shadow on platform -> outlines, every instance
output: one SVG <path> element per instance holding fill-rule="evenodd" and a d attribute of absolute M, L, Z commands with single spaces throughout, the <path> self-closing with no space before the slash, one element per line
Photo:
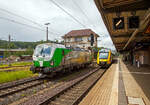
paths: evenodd
<path fill-rule="evenodd" d="M 131 74 L 134 78 L 145 94 L 150 101 L 150 66 L 146 66 L 138 68 L 126 62 L 124 62 L 124 63 L 128 69 L 129 71 L 130 73 L 131 71 Z"/>

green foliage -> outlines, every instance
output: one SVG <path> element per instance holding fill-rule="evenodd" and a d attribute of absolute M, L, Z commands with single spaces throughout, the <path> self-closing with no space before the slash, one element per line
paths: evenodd
<path fill-rule="evenodd" d="M 17 49 L 21 48 L 22 49 L 27 49 L 27 51 L 23 52 L 11 52 L 11 53 L 7 51 L 4 52 L 4 57 L 6 58 L 10 56 L 11 55 L 17 56 L 26 55 L 32 55 L 35 47 L 39 44 L 46 43 L 59 43 L 58 40 L 52 41 L 49 40 L 48 42 L 41 40 L 42 41 L 32 42 L 25 42 L 17 41 L 13 41 L 9 43 L 8 41 L 4 40 L 0 40 L 0 49 Z"/>
<path fill-rule="evenodd" d="M 15 62 L 17 63 L 13 63 L 10 65 L 15 66 L 21 66 L 32 65 L 32 62 Z"/>
<path fill-rule="evenodd" d="M 37 46 L 36 45 L 44 43 L 59 43 L 58 40 L 52 41 L 49 40 L 48 42 L 41 40 L 42 41 L 32 42 L 28 42 L 16 41 L 12 41 L 9 43 L 8 41 L 4 40 L 0 40 L 0 48 L 5 49 L 10 49 L 8 48 L 15 49 L 19 49 L 17 48 L 25 49 L 29 49 L 27 48 L 33 49 Z"/>
<path fill-rule="evenodd" d="M 9 45 L 9 42 L 4 40 L 0 40 L 0 48 L 5 49 L 10 49 L 8 48 L 14 49 L 18 49 L 19 48 L 24 49 L 29 48 L 29 47 L 33 49 L 33 47 L 34 49 L 36 45 L 40 43 L 41 43 L 41 41 L 37 42 L 26 42 L 16 41 L 12 41 Z"/>
<path fill-rule="evenodd" d="M 25 54 L 26 55 L 32 55 L 33 53 L 33 48 L 30 46 L 29 46 L 26 51 Z"/>
<path fill-rule="evenodd" d="M 4 51 L 4 56 L 5 58 L 9 56 L 10 54 L 7 50 L 5 53 Z"/>
<path fill-rule="evenodd" d="M 34 74 L 30 71 L 26 70 L 22 71 L 18 71 L 12 72 L 0 72 L 0 83 L 10 82 L 11 81 L 18 80 L 23 78 L 32 77 L 33 75 Z"/>

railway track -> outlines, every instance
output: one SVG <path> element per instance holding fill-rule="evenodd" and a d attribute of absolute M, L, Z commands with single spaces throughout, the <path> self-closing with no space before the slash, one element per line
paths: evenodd
<path fill-rule="evenodd" d="M 33 78 L 29 78 L 16 81 L 2 84 L 0 86 L 0 100 L 1 98 L 0 103 L 0 105 L 1 105 L 5 104 L 3 105 L 10 103 L 8 102 L 10 101 L 6 100 L 9 96 L 13 96 L 15 94 L 21 92 L 19 91 L 23 91 L 25 90 L 33 87 L 44 83 L 43 79 L 45 78 L 41 77 L 43 78 L 39 77 L 31 77 Z M 6 102 L 3 102 L 4 101 Z"/>
<path fill-rule="evenodd" d="M 50 88 L 51 87 L 61 85 L 65 83 L 62 83 L 69 80 L 73 80 L 73 79 L 83 75 L 90 71 L 90 70 L 89 68 L 87 72 L 87 69 L 85 69 L 83 73 L 80 71 L 79 75 L 76 75 L 76 71 L 73 75 L 75 76 L 69 76 L 70 74 L 68 75 L 67 73 L 68 77 L 64 75 L 57 77 L 54 79 L 47 79 L 43 77 L 44 78 L 34 77 L 36 78 L 25 79 L 13 82 L 2 84 L 0 84 L 0 105 L 4 105 L 9 104 L 13 102 L 21 99 L 28 96 L 35 94 L 35 93 L 46 88 Z M 62 81 L 61 83 L 60 81 L 63 77 L 67 77 L 67 79 Z M 34 92 L 35 90 L 36 92 Z"/>
<path fill-rule="evenodd" d="M 30 77 L 32 78 L 27 78 L 15 81 L 6 83 L 0 84 L 0 92 L 4 89 L 6 89 L 18 86 L 19 85 L 20 85 L 30 82 L 38 80 L 44 78 L 42 77 Z"/>
<path fill-rule="evenodd" d="M 32 65 L 26 65 L 24 66 L 12 66 L 4 67 L 0 67 L 0 69 L 5 69 L 18 67 L 30 67 Z"/>
<path fill-rule="evenodd" d="M 23 69 L 16 70 L 18 69 L 13 69 L 9 70 L 0 70 L 0 72 L 10 72 L 21 71 Z"/>
<path fill-rule="evenodd" d="M 41 80 L 35 80 L 37 81 L 32 81 L 31 83 L 31 81 L 23 84 L 11 87 L 4 89 L 0 91 L 0 98 L 3 98 L 9 95 L 11 95 L 23 90 L 26 90 L 27 89 L 41 84 L 45 82 Z"/>
<path fill-rule="evenodd" d="M 21 105 L 75 105 L 79 103 L 80 101 L 86 94 L 94 85 L 101 77 L 104 74 L 105 70 L 103 70 L 95 69 L 88 73 L 73 80 L 67 82 L 55 88 L 49 90 L 43 93 L 39 94 L 35 95 L 37 96 L 30 97 L 30 99 L 20 104 Z"/>
<path fill-rule="evenodd" d="M 21 71 L 22 69 L 26 69 L 30 67 L 32 65 L 28 65 L 24 66 L 16 66 L 4 67 L 0 67 L 0 73 L 3 72 L 10 72 Z"/>

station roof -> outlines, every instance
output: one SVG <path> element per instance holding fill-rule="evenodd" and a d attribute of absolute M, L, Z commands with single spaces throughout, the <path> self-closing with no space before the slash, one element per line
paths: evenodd
<path fill-rule="evenodd" d="M 138 42 L 142 42 L 140 43 L 146 42 L 150 43 L 150 4 L 149 0 L 95 0 L 96 5 L 98 9 L 101 14 L 101 15 L 109 33 L 112 40 L 117 50 L 117 51 L 121 52 L 124 51 L 129 50 L 134 47 L 134 45 Z M 136 11 L 139 11 L 139 14 L 143 16 L 140 17 L 140 20 L 139 27 L 135 29 L 131 30 L 129 30 L 126 24 L 128 24 L 128 21 L 125 20 L 124 23 L 125 24 L 127 28 L 123 30 L 115 30 L 114 32 L 113 28 L 113 19 L 119 12 L 120 17 L 123 17 L 128 18 L 128 15 L 135 12 L 136 14 Z M 142 12 L 139 10 L 143 10 Z"/>

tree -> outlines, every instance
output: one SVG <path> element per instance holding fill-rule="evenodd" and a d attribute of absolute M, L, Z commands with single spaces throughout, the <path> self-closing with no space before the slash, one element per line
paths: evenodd
<path fill-rule="evenodd" d="M 25 54 L 28 55 L 32 55 L 33 53 L 33 48 L 30 46 L 29 46 L 26 51 Z"/>

